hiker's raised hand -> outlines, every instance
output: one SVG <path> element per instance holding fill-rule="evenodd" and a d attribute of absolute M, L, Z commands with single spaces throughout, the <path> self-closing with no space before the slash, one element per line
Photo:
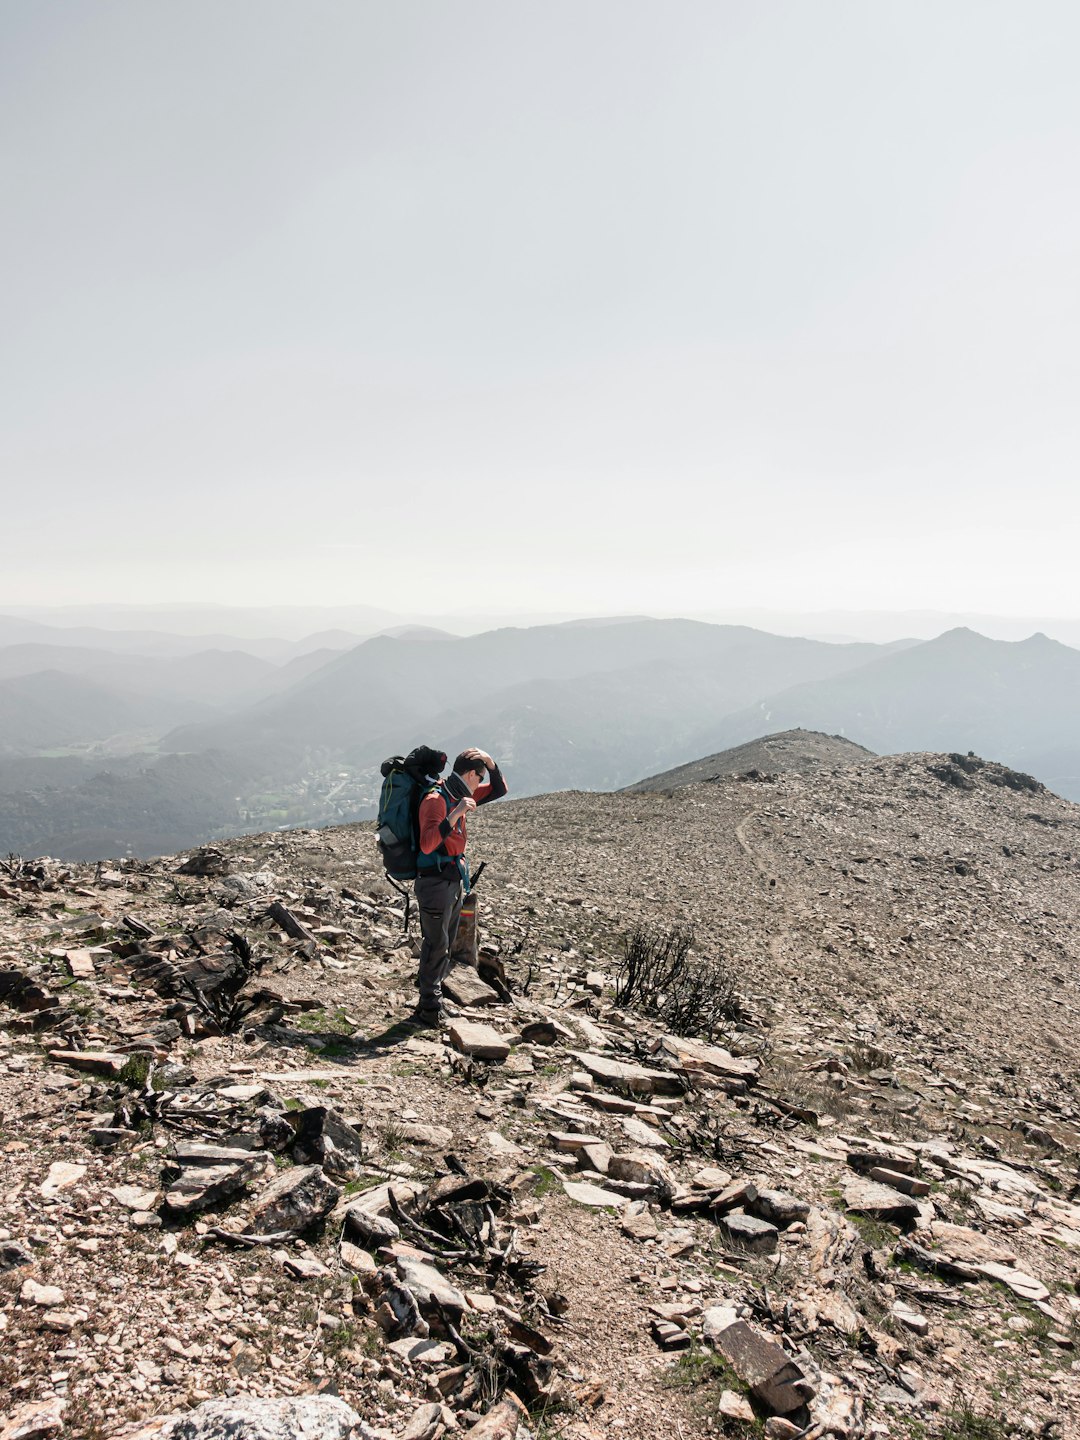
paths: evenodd
<path fill-rule="evenodd" d="M 484 765 L 489 770 L 494 767 L 494 763 L 491 757 L 485 752 L 476 747 L 471 747 L 463 753 L 463 758 L 472 761 L 477 761 Z"/>

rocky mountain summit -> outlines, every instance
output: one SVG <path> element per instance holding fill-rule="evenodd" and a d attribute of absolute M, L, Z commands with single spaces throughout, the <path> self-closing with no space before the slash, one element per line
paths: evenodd
<path fill-rule="evenodd" d="M 824 765 L 833 768 L 856 763 L 874 753 L 843 736 L 796 728 L 762 737 L 647 778 L 622 788 L 628 791 L 667 791 L 706 781 L 730 777 L 746 776 L 753 779 L 768 779 L 779 773 L 804 773 Z"/>
<path fill-rule="evenodd" d="M 915 754 L 716 779 L 660 793 L 556 794 L 491 807 L 476 818 L 480 943 L 465 948 L 447 986 L 457 1012 L 441 1033 L 410 1027 L 416 937 L 378 867 L 370 825 L 248 836 L 166 861 L 83 864 L 9 858 L 0 877 L 0 1386 L 11 1396 L 0 1436 L 190 1440 L 200 1437 L 575 1437 L 770 1436 L 770 1440 L 1080 1435 L 1080 966 L 1080 810 L 1023 775 L 969 755 Z"/>

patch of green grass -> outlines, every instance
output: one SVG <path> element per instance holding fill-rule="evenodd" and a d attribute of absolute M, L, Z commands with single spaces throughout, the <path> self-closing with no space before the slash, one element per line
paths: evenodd
<path fill-rule="evenodd" d="M 859 1232 L 865 1243 L 875 1249 L 886 1249 L 894 1244 L 896 1237 L 893 1231 L 883 1222 L 861 1214 L 849 1212 L 848 1218 Z"/>
<path fill-rule="evenodd" d="M 550 1168 L 542 1164 L 536 1164 L 530 1168 L 537 1179 L 533 1187 L 533 1192 L 537 1198 L 541 1198 L 547 1194 L 561 1189 L 561 1181 Z"/>
<path fill-rule="evenodd" d="M 356 1028 L 348 1018 L 346 1011 L 341 1006 L 330 1009 L 317 1009 L 306 1011 L 297 1017 L 295 1023 L 297 1029 L 310 1033 L 325 1034 L 336 1034 L 350 1036 L 354 1033 Z"/>
<path fill-rule="evenodd" d="M 389 1118 L 380 1128 L 379 1135 L 381 1146 L 387 1157 L 395 1160 L 400 1159 L 408 1142 L 408 1137 L 398 1122 Z"/>
<path fill-rule="evenodd" d="M 381 1184 L 381 1177 L 372 1175 L 365 1175 L 347 1182 L 343 1188 L 343 1196 L 347 1198 L 363 1193 Z"/>
<path fill-rule="evenodd" d="M 120 1071 L 118 1077 L 121 1081 L 134 1087 L 143 1088 L 145 1084 L 150 1071 L 151 1061 L 150 1057 L 144 1054 L 136 1054 L 129 1057 Z"/>
<path fill-rule="evenodd" d="M 326 1059 L 347 1059 L 355 1053 L 352 1045 L 336 1041 L 330 1041 L 323 1046 L 321 1053 Z"/>
<path fill-rule="evenodd" d="M 720 1416 L 716 1406 L 723 1391 L 727 1389 L 748 1397 L 747 1389 L 727 1361 L 714 1351 L 695 1345 L 679 1355 L 662 1379 L 663 1386 L 691 1392 L 693 1408 L 723 1436 L 748 1440 L 764 1435 L 764 1421 L 757 1415 L 753 1421 L 739 1421 Z"/>
<path fill-rule="evenodd" d="M 744 1388 L 727 1361 L 715 1352 L 698 1346 L 693 1346 L 679 1355 L 662 1380 L 666 1388 L 694 1388 L 714 1380 L 721 1382 L 723 1388 L 740 1391 Z"/>
<path fill-rule="evenodd" d="M 324 1341 L 324 1349 L 327 1355 L 333 1357 L 338 1355 L 351 1346 L 355 1337 L 354 1327 L 347 1323 L 339 1326 L 332 1330 L 327 1332 Z"/>
<path fill-rule="evenodd" d="M 992 1412 L 977 1406 L 970 1396 L 961 1394 L 948 1409 L 941 1414 L 935 1440 L 1006 1440 L 1014 1431 L 1001 1411 Z"/>
<path fill-rule="evenodd" d="M 302 1101 L 295 1097 L 287 1097 L 284 1101 L 284 1106 L 286 1111 L 298 1111 L 304 1109 Z"/>

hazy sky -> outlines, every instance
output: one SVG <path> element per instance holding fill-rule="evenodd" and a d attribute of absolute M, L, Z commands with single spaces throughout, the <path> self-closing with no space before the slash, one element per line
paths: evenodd
<path fill-rule="evenodd" d="M 1080 8 L 1071 0 L 792 0 L 522 0 L 340 0 L 0 1 L 0 476 L 0 603 L 179 600 L 378 604 L 394 610 L 472 606 L 693 612 L 729 606 L 912 607 L 1079 614 L 1080 468 Z"/>

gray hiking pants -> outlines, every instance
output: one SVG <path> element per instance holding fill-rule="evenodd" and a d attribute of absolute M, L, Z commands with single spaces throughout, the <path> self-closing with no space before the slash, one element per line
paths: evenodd
<path fill-rule="evenodd" d="M 422 942 L 418 973 L 419 1004 L 422 1010 L 436 1010 L 442 1003 L 442 982 L 450 967 L 450 953 L 456 938 L 462 900 L 463 888 L 460 876 L 455 872 L 449 875 L 419 876 L 415 882 L 415 893 L 419 910 Z"/>

